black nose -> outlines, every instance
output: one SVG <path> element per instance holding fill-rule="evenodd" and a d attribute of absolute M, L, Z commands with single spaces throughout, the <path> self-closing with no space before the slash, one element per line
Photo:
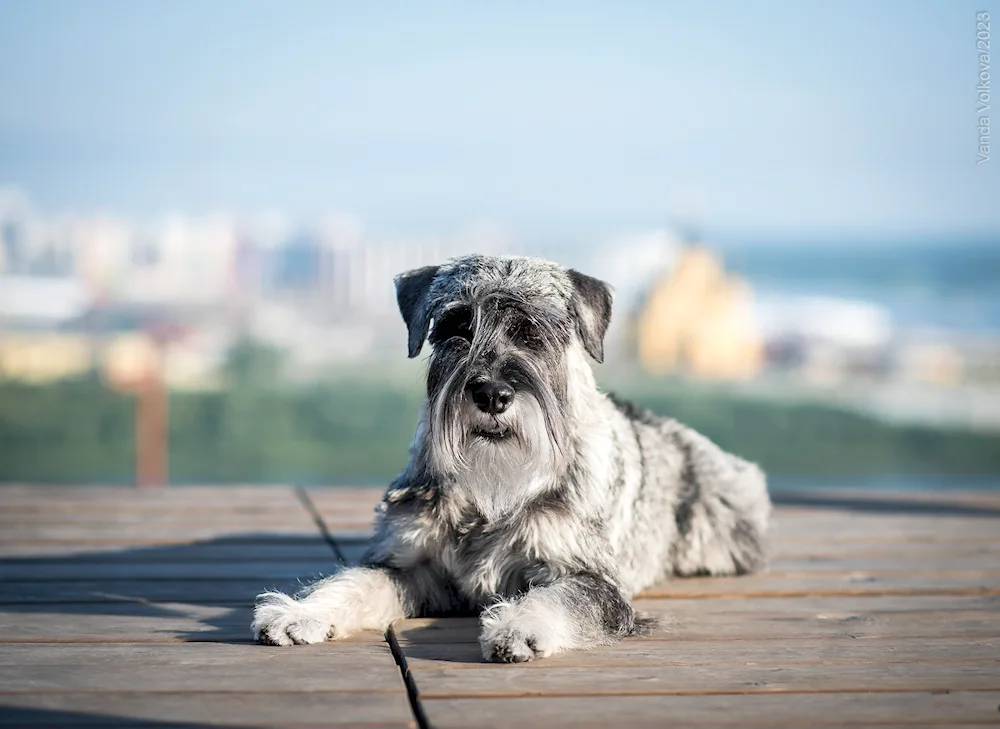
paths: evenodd
<path fill-rule="evenodd" d="M 473 382 L 469 386 L 472 400 L 481 411 L 493 415 L 503 413 L 509 406 L 514 398 L 515 392 L 508 384 L 497 381 L 489 380 Z"/>

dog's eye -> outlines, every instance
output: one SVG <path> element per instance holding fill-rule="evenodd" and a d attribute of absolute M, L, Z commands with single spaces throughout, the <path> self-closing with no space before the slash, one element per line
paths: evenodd
<path fill-rule="evenodd" d="M 529 321 L 522 321 L 517 326 L 515 330 L 516 339 L 522 344 L 526 346 L 539 346 L 542 342 L 542 337 L 536 325 Z"/>
<path fill-rule="evenodd" d="M 459 309 L 445 313 L 435 324 L 432 336 L 434 342 L 441 343 L 455 337 L 471 341 L 473 336 L 471 313 L 466 310 Z"/>

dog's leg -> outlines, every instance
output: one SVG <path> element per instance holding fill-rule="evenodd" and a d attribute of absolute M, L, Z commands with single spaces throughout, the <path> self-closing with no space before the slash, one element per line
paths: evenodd
<path fill-rule="evenodd" d="M 484 610 L 481 619 L 480 645 L 485 659 L 498 662 L 522 662 L 568 650 L 610 643 L 635 631 L 635 617 L 631 606 L 620 588 L 611 581 L 592 573 L 583 573 L 563 577 L 547 585 L 534 587 L 518 598 L 501 600 Z"/>
<path fill-rule="evenodd" d="M 277 645 L 305 644 L 346 637 L 360 630 L 385 630 L 394 620 L 415 615 L 421 605 L 434 600 L 432 592 L 445 590 L 427 571 L 416 568 L 406 575 L 391 570 L 375 567 L 352 567 L 317 582 L 295 597 L 278 592 L 265 592 L 257 597 L 252 626 L 253 636 L 262 643 Z"/>

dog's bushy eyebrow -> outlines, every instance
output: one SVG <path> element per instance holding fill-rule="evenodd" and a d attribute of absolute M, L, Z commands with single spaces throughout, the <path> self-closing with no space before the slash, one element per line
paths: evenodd
<path fill-rule="evenodd" d="M 540 324 L 552 321 L 557 321 L 563 318 L 563 313 L 557 307 L 537 304 L 517 294 L 506 292 L 496 292 L 480 299 L 477 303 L 480 308 L 485 311 L 492 309 L 507 316 L 515 315 Z"/>
<path fill-rule="evenodd" d="M 537 307 L 516 305 L 510 307 L 505 317 L 507 331 L 518 343 L 532 349 L 538 349 L 546 346 L 559 347 L 566 345 L 572 324 L 567 316 L 560 317 L 549 309 Z"/>
<path fill-rule="evenodd" d="M 440 344 L 457 335 L 464 336 L 466 332 L 471 335 L 488 321 L 491 328 L 501 327 L 512 334 L 519 335 L 530 329 L 533 336 L 523 337 L 538 346 L 545 343 L 557 346 L 564 343 L 572 325 L 568 313 L 551 303 L 533 301 L 513 291 L 495 289 L 490 291 L 477 291 L 470 297 L 447 303 L 435 314 L 430 339 L 433 344 Z"/>
<path fill-rule="evenodd" d="M 459 304 L 447 308 L 435 317 L 431 336 L 438 340 L 449 337 L 459 330 L 465 328 L 471 331 L 473 318 L 471 308 L 463 304 Z"/>
<path fill-rule="evenodd" d="M 458 304 L 446 308 L 436 315 L 434 319 L 435 324 L 447 323 L 464 319 L 471 317 L 472 312 L 469 306 L 462 304 Z"/>
<path fill-rule="evenodd" d="M 484 311 L 505 311 L 515 307 L 523 307 L 527 305 L 527 301 L 523 296 L 516 292 L 499 289 L 480 294 L 473 298 L 476 307 Z"/>

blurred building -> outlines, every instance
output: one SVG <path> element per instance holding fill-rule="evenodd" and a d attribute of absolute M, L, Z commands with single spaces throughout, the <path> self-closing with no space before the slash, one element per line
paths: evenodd
<path fill-rule="evenodd" d="M 31 382 L 39 382 L 81 375 L 91 369 L 93 362 L 92 342 L 85 336 L 60 333 L 16 333 L 6 332 L 0 338 L 0 377 Z"/>
<path fill-rule="evenodd" d="M 896 365 L 900 378 L 904 380 L 943 387 L 954 387 L 962 383 L 965 367 L 965 362 L 958 348 L 949 344 L 937 342 L 915 342 L 902 345 L 896 351 Z"/>
<path fill-rule="evenodd" d="M 706 379 L 746 379 L 758 374 L 762 364 L 763 345 L 755 320 L 750 287 L 743 281 L 726 273 L 718 256 L 701 246 L 688 246 L 681 251 L 675 263 L 653 283 L 641 302 L 633 322 L 633 346 L 637 361 L 645 371 L 656 374 L 682 372 Z"/>
<path fill-rule="evenodd" d="M 314 224 L 298 224 L 275 212 L 237 218 L 225 215 L 171 215 L 139 223 L 111 216 L 47 217 L 39 214 L 21 192 L 9 189 L 0 191 L 0 336 L 7 339 L 4 355 L 6 376 L 41 377 L 68 375 L 104 359 L 139 361 L 145 346 L 135 343 L 166 327 L 185 334 L 166 343 L 165 372 L 178 381 L 204 380 L 233 340 L 246 335 L 284 350 L 292 367 L 307 371 L 341 360 L 364 360 L 397 351 L 406 336 L 396 308 L 393 277 L 402 271 L 475 251 L 497 254 L 513 251 L 506 233 L 486 224 L 442 236 L 390 236 L 370 234 L 350 215 L 328 215 Z"/>
<path fill-rule="evenodd" d="M 73 275 L 74 261 L 74 245 L 68 232 L 72 221 L 62 217 L 44 218 L 36 212 L 25 195 L 14 189 L 0 189 L 0 275 L 36 276 L 41 277 L 64 277 Z"/>
<path fill-rule="evenodd" d="M 808 380 L 825 385 L 836 384 L 850 377 L 875 378 L 892 376 L 890 354 L 896 335 L 888 310 L 874 303 L 837 297 L 806 295 L 761 295 L 756 300 L 756 316 L 766 347 L 767 364 L 771 369 L 796 373 Z"/>
<path fill-rule="evenodd" d="M 4 331 L 17 330 L 35 331 L 55 328 L 83 314 L 89 303 L 86 289 L 80 281 L 72 278 L 60 278 L 23 275 L 12 275 L 0 273 L 0 336 Z"/>
<path fill-rule="evenodd" d="M 127 380 L 155 350 L 163 373 L 174 385 L 195 387 L 214 382 L 231 344 L 244 336 L 283 351 L 290 376 L 319 377 L 334 362 L 402 361 L 406 329 L 397 312 L 393 279 L 400 272 L 473 252 L 501 254 L 525 252 L 505 231 L 483 223 L 445 235 L 391 235 L 372 232 L 349 214 L 333 214 L 305 224 L 274 212 L 255 215 L 173 215 L 138 222 L 110 215 L 44 216 L 19 191 L 0 189 L 0 376 L 39 379 L 68 376 L 97 368 L 114 380 Z M 718 253 L 683 242 L 676 231 L 662 229 L 615 237 L 598 246 L 529 247 L 531 253 L 545 255 L 608 280 L 615 289 L 615 313 L 606 339 L 607 368 L 634 363 L 652 374 L 681 373 L 708 379 L 743 380 L 764 372 L 827 386 L 863 380 L 877 386 L 890 382 L 954 389 L 968 384 L 1000 384 L 1000 340 L 995 329 L 968 331 L 945 325 L 913 327 L 929 307 L 921 300 L 916 318 L 878 294 L 893 265 L 873 274 L 868 260 L 857 262 L 847 252 L 826 258 L 781 251 L 760 269 L 747 268 L 736 249 L 728 260 L 754 280 L 754 290 L 741 278 L 727 272 Z M 876 288 L 819 293 L 828 259 L 840 262 L 836 273 L 846 281 L 875 281 Z M 975 301 L 988 309 L 974 321 L 994 322 L 1000 314 L 1000 300 L 979 294 Z M 967 281 L 966 269 L 988 277 L 990 258 L 982 265 L 961 264 L 955 282 Z M 937 270 L 951 259 L 933 259 L 925 265 Z"/>
<path fill-rule="evenodd" d="M 393 277 L 409 269 L 437 263 L 474 251 L 497 254 L 512 252 L 511 240 L 501 231 L 482 225 L 447 236 L 378 236 L 365 233 L 359 223 L 346 216 L 335 216 L 264 246 L 249 236 L 241 246 L 238 269 L 243 331 L 251 337 L 285 350 L 292 363 L 308 370 L 332 362 L 376 358 L 400 351 L 406 330 L 398 314 Z"/>

